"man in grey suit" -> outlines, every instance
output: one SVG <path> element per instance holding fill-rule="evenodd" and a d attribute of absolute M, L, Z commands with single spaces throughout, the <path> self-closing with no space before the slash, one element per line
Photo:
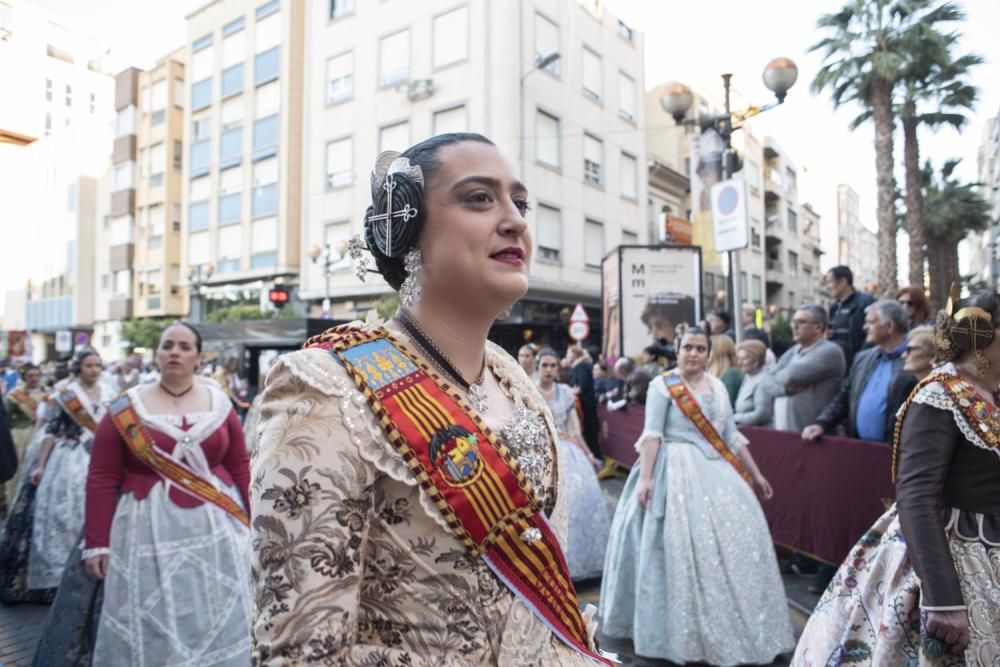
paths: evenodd
<path fill-rule="evenodd" d="M 844 355 L 839 345 L 826 339 L 826 332 L 828 323 L 826 310 L 817 305 L 804 305 L 795 312 L 792 322 L 793 334 L 796 345 L 784 353 L 773 370 L 769 380 L 773 393 L 776 397 L 775 414 L 775 426 L 777 430 L 800 432 L 807 426 L 813 424 L 840 389 L 846 369 Z"/>

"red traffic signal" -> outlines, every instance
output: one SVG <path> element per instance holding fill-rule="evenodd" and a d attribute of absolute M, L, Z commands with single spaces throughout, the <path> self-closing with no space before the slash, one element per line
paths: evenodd
<path fill-rule="evenodd" d="M 274 287 L 269 292 L 269 300 L 275 307 L 280 308 L 290 301 L 290 295 L 286 288 L 282 287 Z"/>

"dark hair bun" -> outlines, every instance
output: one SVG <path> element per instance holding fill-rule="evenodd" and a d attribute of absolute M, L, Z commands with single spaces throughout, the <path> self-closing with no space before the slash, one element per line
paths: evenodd
<path fill-rule="evenodd" d="M 386 176 L 386 184 L 393 187 L 379 189 L 366 217 L 365 232 L 366 240 L 370 248 L 375 248 L 383 255 L 390 258 L 401 258 L 415 243 L 424 220 L 423 201 L 423 191 L 421 185 L 405 173 L 397 173 Z M 373 222 L 371 216 L 383 216 Z"/>
<path fill-rule="evenodd" d="M 1000 300 L 995 294 L 985 293 L 961 300 L 953 306 L 954 315 L 950 316 L 946 311 L 940 311 L 937 316 L 932 341 L 938 355 L 943 361 L 954 361 L 964 353 L 976 350 L 982 350 L 994 341 L 996 324 L 1000 319 Z"/>

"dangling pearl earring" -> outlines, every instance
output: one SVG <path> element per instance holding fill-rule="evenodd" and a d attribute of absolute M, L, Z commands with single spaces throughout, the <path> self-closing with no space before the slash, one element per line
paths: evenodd
<path fill-rule="evenodd" d="M 407 275 L 401 286 L 399 294 L 402 305 L 409 307 L 413 307 L 420 299 L 422 288 L 419 274 L 422 269 L 422 256 L 419 248 L 413 248 L 407 252 L 404 258 L 404 265 Z"/>

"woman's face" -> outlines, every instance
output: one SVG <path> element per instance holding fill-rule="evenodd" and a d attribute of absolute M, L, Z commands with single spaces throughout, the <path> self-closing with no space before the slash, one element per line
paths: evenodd
<path fill-rule="evenodd" d="M 79 378 L 81 382 L 88 385 L 96 383 L 100 379 L 102 372 L 102 363 L 100 357 L 94 353 L 84 358 L 80 366 Z"/>
<path fill-rule="evenodd" d="M 539 380 L 546 384 L 551 383 L 557 380 L 560 362 L 558 358 L 553 356 L 543 356 L 538 361 L 538 368 Z"/>
<path fill-rule="evenodd" d="M 737 353 L 737 362 L 742 372 L 748 374 L 757 370 L 758 366 L 757 359 L 751 353 L 746 350 L 739 350 Z"/>
<path fill-rule="evenodd" d="M 428 216 L 419 244 L 423 259 L 423 284 L 424 298 L 440 304 L 461 304 L 464 310 L 479 309 L 493 318 L 526 293 L 533 245 L 524 216 L 528 209 L 527 190 L 515 177 L 512 166 L 493 145 L 469 141 L 442 147 L 436 156 L 442 164 L 427 186 L 425 204 L 428 208 Z"/>
<path fill-rule="evenodd" d="M 525 346 L 518 351 L 518 364 L 524 369 L 530 371 L 534 371 L 534 364 L 535 360 L 533 351 L 529 347 Z"/>
<path fill-rule="evenodd" d="M 688 373 L 696 373 L 704 370 L 708 361 L 709 354 L 708 341 L 707 337 L 702 334 L 688 334 L 683 337 L 678 354 L 678 365 L 681 370 Z"/>
<path fill-rule="evenodd" d="M 197 343 L 195 335 L 187 326 L 174 325 L 167 328 L 161 337 L 160 343 L 156 351 L 156 362 L 164 377 L 184 378 L 192 376 L 200 361 L 200 354 L 197 349 Z"/>

